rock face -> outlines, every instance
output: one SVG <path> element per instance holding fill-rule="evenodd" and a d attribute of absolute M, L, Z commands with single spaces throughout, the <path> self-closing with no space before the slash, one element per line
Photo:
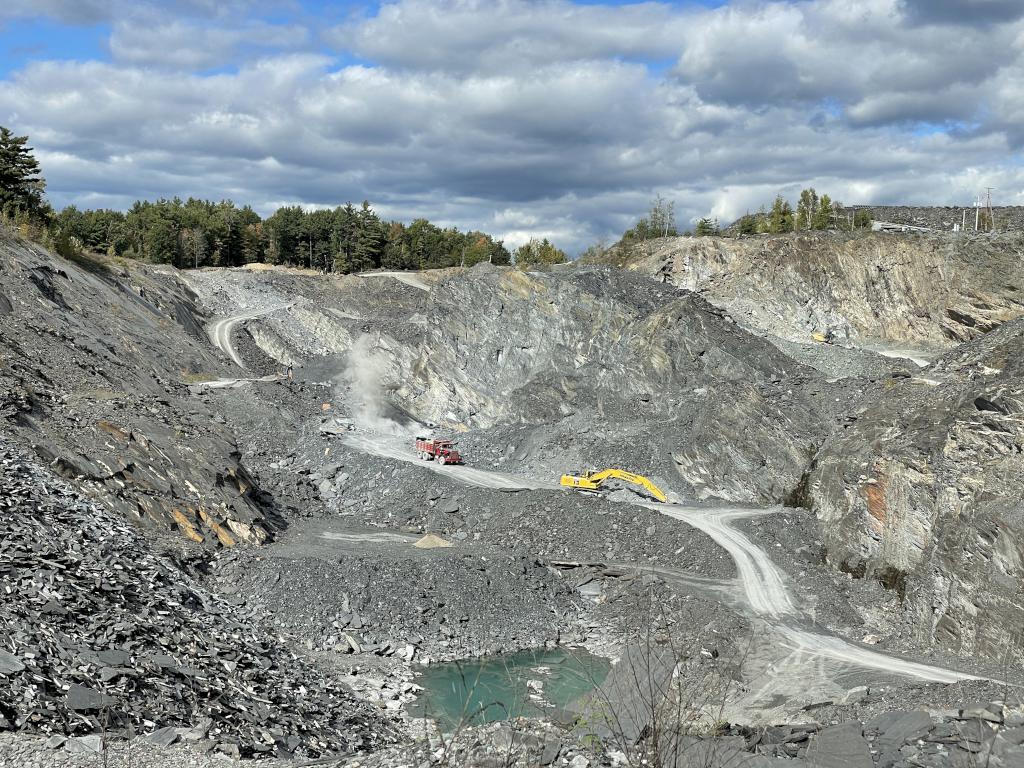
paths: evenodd
<path fill-rule="evenodd" d="M 194 298 L 174 274 L 140 266 L 124 272 L 98 266 L 91 270 L 0 234 L 0 278 L 5 298 L 0 313 L 0 419 L 8 431 L 64 476 L 91 490 L 98 500 L 137 521 L 162 530 L 178 530 L 193 540 L 230 546 L 240 541 L 261 543 L 271 531 L 255 482 L 242 464 L 232 433 L 187 387 L 194 380 L 215 378 L 226 366 L 210 348 Z"/>
<path fill-rule="evenodd" d="M 508 269 L 478 270 L 441 281 L 430 294 L 427 334 L 414 355 L 392 355 L 388 375 L 394 400 L 419 419 L 461 429 L 525 424 L 535 426 L 528 439 L 535 455 L 547 455 L 561 467 L 630 464 L 685 479 L 695 495 L 750 501 L 782 501 L 793 488 L 830 415 L 817 373 L 791 360 L 772 345 L 742 330 L 725 313 L 691 292 L 653 284 L 640 276 L 595 269 L 541 274 Z"/>
<path fill-rule="evenodd" d="M 540 468 L 555 480 L 560 472 L 590 465 L 627 466 L 684 482 L 693 495 L 753 502 L 779 502 L 791 495 L 810 456 L 835 421 L 833 389 L 817 372 L 794 361 L 774 346 L 742 329 L 725 313 L 692 292 L 654 283 L 639 274 L 597 269 L 537 273 L 485 266 L 441 276 L 429 293 L 388 278 L 325 278 L 279 274 L 255 276 L 245 271 L 207 271 L 187 277 L 213 307 L 295 304 L 287 311 L 253 319 L 245 329 L 271 358 L 301 362 L 302 376 L 334 383 L 335 414 L 358 427 L 386 427 L 414 419 L 450 430 L 518 430 L 518 448 L 508 459 L 521 469 Z"/>
<path fill-rule="evenodd" d="M 579 387 L 623 400 L 712 381 L 735 382 L 800 375 L 799 367 L 771 347 L 743 332 L 697 295 L 603 270 L 560 274 L 525 273 L 511 268 L 446 279 L 431 293 L 427 316 L 434 319 L 415 360 L 410 383 L 396 391 L 402 402 L 433 421 L 450 418 L 485 427 L 503 419 L 539 423 L 565 416 L 575 399 L 569 390 Z M 654 406 L 668 409 L 666 401 Z"/>
<path fill-rule="evenodd" d="M 803 341 L 815 332 L 833 331 L 840 338 L 945 347 L 977 337 L 1024 312 L 1021 288 L 1024 283 L 1024 263 L 1020 258 L 1024 234 L 994 236 L 910 235 L 817 233 L 786 236 L 758 236 L 747 238 L 675 238 L 653 241 L 647 251 L 634 256 L 627 267 L 700 293 L 714 304 L 725 308 L 742 324 L 760 333 Z"/>
<path fill-rule="evenodd" d="M 1024 320 L 1017 320 L 942 357 L 928 372 L 938 386 L 922 386 L 906 380 L 893 380 L 890 387 L 864 407 L 847 429 L 825 442 L 806 480 L 803 501 L 822 519 L 831 563 L 858 576 L 873 575 L 900 593 L 920 640 L 962 652 L 996 656 L 1018 643 L 1024 620 L 1024 417 Z"/>

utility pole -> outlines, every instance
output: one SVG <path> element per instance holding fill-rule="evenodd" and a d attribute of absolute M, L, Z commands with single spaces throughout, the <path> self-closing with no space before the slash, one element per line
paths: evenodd
<path fill-rule="evenodd" d="M 976 212 L 974 229 L 977 233 L 979 225 L 980 205 L 980 196 L 976 196 L 976 199 L 974 204 Z"/>
<path fill-rule="evenodd" d="M 989 219 L 989 231 L 994 232 L 995 230 L 994 213 L 992 208 L 991 193 L 994 188 L 990 187 L 987 187 L 987 204 Z"/>

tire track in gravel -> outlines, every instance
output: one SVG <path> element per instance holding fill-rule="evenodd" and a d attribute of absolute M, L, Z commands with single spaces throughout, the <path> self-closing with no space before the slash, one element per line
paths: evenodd
<path fill-rule="evenodd" d="M 854 667 L 932 682 L 947 683 L 985 678 L 951 669 L 902 659 L 863 647 L 839 637 L 806 628 L 783 571 L 774 564 L 766 552 L 730 523 L 735 520 L 778 512 L 782 508 L 766 509 L 727 507 L 712 508 L 638 502 L 642 505 L 685 523 L 708 535 L 733 558 L 738 574 L 736 581 L 721 585 L 741 590 L 744 603 L 753 618 L 761 620 L 780 637 L 780 644 L 790 653 L 771 664 L 770 678 L 788 677 L 805 689 L 808 683 L 807 675 L 816 666 L 807 662 L 816 661 L 821 674 L 834 677 L 838 667 Z M 500 490 L 563 489 L 556 483 L 464 466 L 439 465 L 420 461 L 402 439 L 397 437 L 353 434 L 345 437 L 346 444 L 363 452 L 414 463 L 469 485 Z M 774 687 L 770 680 L 764 689 Z"/>

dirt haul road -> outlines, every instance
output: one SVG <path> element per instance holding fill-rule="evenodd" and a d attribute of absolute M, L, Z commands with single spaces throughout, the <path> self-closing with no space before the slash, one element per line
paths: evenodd
<path fill-rule="evenodd" d="M 786 691 L 805 694 L 817 683 L 833 685 L 850 667 L 940 683 L 984 679 L 970 674 L 893 657 L 806 627 L 808 620 L 803 617 L 794 600 L 785 575 L 771 560 L 767 553 L 731 524 L 734 520 L 781 511 L 777 509 L 711 508 L 638 502 L 706 533 L 733 558 L 739 578 L 730 585 L 734 593 L 738 590 L 750 615 L 763 623 L 773 637 L 760 652 L 767 666 L 760 677 L 761 689 L 747 692 L 742 710 L 765 713 L 763 698 L 774 699 Z M 364 452 L 419 464 L 469 485 L 503 490 L 548 488 L 562 489 L 553 483 L 463 466 L 440 465 L 419 460 L 403 438 L 354 434 L 345 437 L 346 444 Z M 777 647 L 783 648 L 789 652 L 780 658 Z"/>
<path fill-rule="evenodd" d="M 235 326 L 240 322 L 253 319 L 291 308 L 295 302 L 287 304 L 245 312 L 223 318 L 217 319 L 209 323 L 206 330 L 211 342 L 222 351 L 229 356 L 238 367 L 245 369 L 246 367 L 231 343 L 231 335 Z"/>
<path fill-rule="evenodd" d="M 391 277 L 410 286 L 429 292 L 432 288 L 415 273 L 387 271 L 381 272 L 375 272 L 359 273 L 359 277 L 364 278 Z"/>

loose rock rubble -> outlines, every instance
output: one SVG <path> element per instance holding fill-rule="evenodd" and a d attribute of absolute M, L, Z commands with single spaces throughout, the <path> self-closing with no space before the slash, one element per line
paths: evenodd
<path fill-rule="evenodd" d="M 317 755 L 374 747 L 393 738 L 393 728 L 325 674 L 295 657 L 282 640 L 236 620 L 231 605 L 195 585 L 187 575 L 153 550 L 135 530 L 103 508 L 86 501 L 66 483 L 39 467 L 5 440 L 0 440 L 0 594 L 0 678 L 0 729 L 26 730 L 74 738 L 105 732 L 118 735 L 143 734 L 166 743 L 182 740 L 229 755 Z M 71 740 L 71 747 L 92 743 Z"/>
<path fill-rule="evenodd" d="M 922 710 L 890 711 L 863 722 L 855 720 L 824 726 L 814 723 L 778 726 L 761 729 L 739 728 L 721 728 L 714 739 L 690 739 L 669 742 L 663 749 L 664 765 L 696 766 L 699 759 L 710 765 L 776 765 L 775 761 L 785 761 L 786 765 L 833 766 L 840 768 L 952 768 L 956 766 L 989 766 L 993 768 L 1014 768 L 1024 764 L 1024 713 L 1019 709 L 1008 709 L 1001 703 L 979 704 L 963 704 L 953 713 L 937 718 Z"/>

